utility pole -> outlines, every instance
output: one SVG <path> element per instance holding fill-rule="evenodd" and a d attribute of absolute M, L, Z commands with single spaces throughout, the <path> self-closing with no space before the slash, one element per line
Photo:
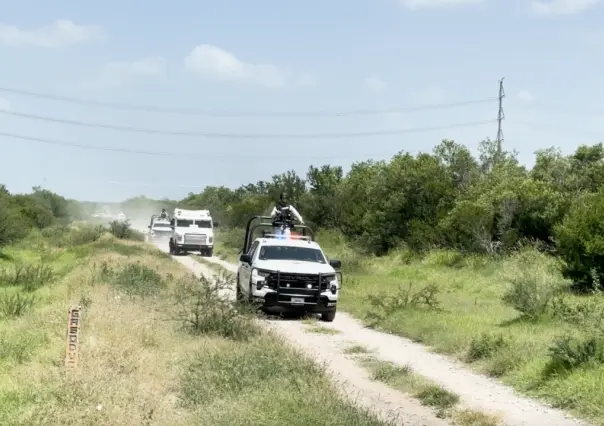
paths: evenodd
<path fill-rule="evenodd" d="M 502 122 L 505 118 L 503 107 L 503 99 L 505 98 L 505 94 L 503 85 L 504 77 L 499 82 L 498 108 L 498 117 L 497 115 L 498 128 L 496 141 L 497 143 L 497 156 L 499 160 L 501 158 L 502 150 L 502 144 L 504 137 L 503 138 Z"/>

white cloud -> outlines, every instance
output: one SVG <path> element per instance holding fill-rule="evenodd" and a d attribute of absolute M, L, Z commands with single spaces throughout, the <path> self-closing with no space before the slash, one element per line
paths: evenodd
<path fill-rule="evenodd" d="M 602 0 L 552 0 L 550 1 L 536 1 L 532 2 L 531 6 L 534 13 L 544 16 L 561 15 L 567 15 L 580 13 L 600 3 Z"/>
<path fill-rule="evenodd" d="M 376 91 L 381 91 L 387 88 L 388 84 L 381 78 L 375 75 L 372 75 L 365 78 L 364 81 L 365 86 L 371 90 Z"/>
<path fill-rule="evenodd" d="M 409 9 L 413 10 L 433 8 L 440 8 L 460 6 L 464 5 L 479 4 L 484 2 L 484 0 L 400 0 L 403 6 Z"/>
<path fill-rule="evenodd" d="M 423 105 L 429 105 L 438 104 L 444 102 L 445 98 L 444 92 L 439 87 L 435 86 L 431 86 L 420 92 L 417 96 L 419 103 Z"/>
<path fill-rule="evenodd" d="M 100 41 L 106 38 L 105 34 L 99 26 L 93 25 L 88 26 L 84 25 L 77 25 L 70 20 L 60 19 L 50 25 L 33 29 L 21 29 L 17 27 L 4 24 L 0 24 L 0 44 L 7 45 L 13 47 L 28 45 L 45 48 L 60 48 L 92 41 Z"/>
<path fill-rule="evenodd" d="M 10 110 L 11 108 L 10 102 L 5 99 L 1 98 L 0 99 L 0 109 L 3 110 Z"/>
<path fill-rule="evenodd" d="M 300 86 L 314 86 L 316 83 L 312 77 L 296 73 L 290 70 L 281 68 L 271 64 L 245 62 L 229 52 L 212 45 L 203 44 L 195 47 L 185 59 L 185 66 L 187 70 L 203 78 L 210 78 L 230 82 L 244 82 L 272 88 L 279 88 L 291 85 Z"/>
<path fill-rule="evenodd" d="M 167 72 L 167 62 L 163 57 L 157 56 L 134 61 L 122 61 L 110 62 L 103 66 L 97 77 L 83 84 L 84 87 L 90 89 L 101 89 L 115 87 L 130 83 L 141 78 L 159 78 L 165 76 Z"/>
<path fill-rule="evenodd" d="M 534 99 L 534 97 L 529 91 L 525 90 L 520 90 L 516 95 L 516 97 L 520 100 L 524 102 L 532 102 Z"/>

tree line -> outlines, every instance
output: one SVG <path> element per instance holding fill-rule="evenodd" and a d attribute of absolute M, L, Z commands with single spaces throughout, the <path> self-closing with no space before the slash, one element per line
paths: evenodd
<path fill-rule="evenodd" d="M 304 177 L 290 170 L 273 176 L 271 180 L 247 184 L 235 189 L 211 186 L 198 193 L 190 193 L 181 201 L 160 200 L 138 197 L 123 202 L 119 207 L 127 216 L 150 215 L 164 207 L 170 211 L 177 206 L 193 209 L 210 209 L 218 226 L 238 228 L 243 226 L 251 215 L 267 214 L 282 191 L 286 192 L 309 224 L 314 227 L 339 231 L 364 252 L 379 255 L 403 248 L 419 253 L 434 249 L 451 249 L 470 254 L 502 255 L 528 244 L 565 260 L 564 274 L 583 288 L 598 288 L 604 279 L 604 145 L 579 146 L 573 154 L 563 155 L 558 149 L 550 148 L 536 152 L 535 165 L 529 169 L 518 162 L 516 153 L 498 151 L 494 140 L 482 141 L 477 158 L 464 146 L 451 140 L 443 140 L 432 152 L 415 155 L 401 151 L 388 161 L 365 161 L 354 163 L 346 174 L 341 167 L 328 165 L 310 166 Z M 89 217 L 96 204 L 68 200 L 48 190 L 36 186 L 30 194 L 11 194 L 0 184 L 0 246 L 21 239 L 32 229 L 43 229 L 52 225 Z"/>
<path fill-rule="evenodd" d="M 339 230 L 360 249 L 372 254 L 383 255 L 394 249 L 405 248 L 419 253 L 438 248 L 452 249 L 471 254 L 503 255 L 528 244 L 565 260 L 565 275 L 573 279 L 579 286 L 593 288 L 604 282 L 604 148 L 601 143 L 590 146 L 579 146 L 572 155 L 563 155 L 557 148 L 538 150 L 533 168 L 528 168 L 519 163 L 516 152 L 498 152 L 496 141 L 486 140 L 481 143 L 477 158 L 464 146 L 451 140 L 443 140 L 432 152 L 415 155 L 401 151 L 388 161 L 365 161 L 354 163 L 346 175 L 341 167 L 328 165 L 310 166 L 305 177 L 289 171 L 272 176 L 272 180 L 246 184 L 236 189 L 211 186 L 198 193 L 191 193 L 178 203 L 184 208 L 208 208 L 221 226 L 242 227 L 251 215 L 267 213 L 277 199 L 280 192 L 285 191 L 308 223 L 315 227 Z"/>
<path fill-rule="evenodd" d="M 34 229 L 41 230 L 48 228 L 54 225 L 66 225 L 76 219 L 85 219 L 87 216 L 80 203 L 75 200 L 69 200 L 53 192 L 38 186 L 33 188 L 31 193 L 25 194 L 11 194 L 4 185 L 0 184 L 0 248 L 9 244 L 14 243 L 24 238 Z"/>

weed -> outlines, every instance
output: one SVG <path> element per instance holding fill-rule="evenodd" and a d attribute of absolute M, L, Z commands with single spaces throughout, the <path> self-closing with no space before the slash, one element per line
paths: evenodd
<path fill-rule="evenodd" d="M 185 328 L 196 334 L 203 334 L 216 335 L 236 340 L 246 340 L 259 333 L 259 329 L 251 322 L 249 317 L 239 311 L 245 307 L 238 305 L 239 310 L 222 294 L 232 288 L 232 278 L 224 276 L 216 276 L 212 279 L 202 277 L 198 279 L 192 276 L 182 277 L 176 284 L 173 296 L 176 308 L 175 319 L 181 323 Z"/>
<path fill-rule="evenodd" d="M 130 223 L 127 221 L 119 221 L 115 220 L 109 223 L 109 232 L 115 237 L 119 239 L 138 241 L 144 241 L 145 239 L 144 234 L 132 229 Z"/>
<path fill-rule="evenodd" d="M 500 349 L 508 346 L 508 342 L 503 336 L 483 333 L 478 337 L 473 338 L 470 344 L 467 354 L 466 359 L 468 362 L 472 362 L 491 357 Z"/>
<path fill-rule="evenodd" d="M 5 333 L 0 333 L 0 361 L 13 361 L 19 364 L 23 363 L 29 360 L 33 354 L 37 346 L 45 340 L 43 339 L 37 339 L 33 336 L 26 333 L 19 333 L 16 335 L 12 336 Z"/>
<path fill-rule="evenodd" d="M 347 354 L 351 355 L 358 354 L 366 354 L 370 352 L 367 348 L 361 345 L 352 345 L 344 350 L 344 353 Z"/>
<path fill-rule="evenodd" d="M 27 295 L 20 292 L 11 292 L 5 291 L 0 293 L 0 313 L 7 318 L 14 318 L 22 316 L 31 310 L 35 304 L 37 298 L 33 295 Z"/>
<path fill-rule="evenodd" d="M 332 328 L 329 328 L 321 326 L 314 326 L 312 327 L 307 328 L 308 332 L 320 334 L 335 335 L 340 333 L 340 331 Z"/>
<path fill-rule="evenodd" d="M 127 264 L 122 269 L 112 273 L 112 282 L 115 286 L 126 294 L 132 296 L 149 297 L 157 294 L 167 286 L 164 280 L 158 272 L 139 262 Z M 110 274 L 107 270 L 104 274 Z"/>
<path fill-rule="evenodd" d="M 446 410 L 451 408 L 459 402 L 459 396 L 445 389 L 441 386 L 433 384 L 428 384 L 418 391 L 414 396 L 418 398 L 423 404 L 433 407 L 439 410 Z"/>
<path fill-rule="evenodd" d="M 569 284 L 562 279 L 558 271 L 553 270 L 552 265 L 545 264 L 537 266 L 529 259 L 521 258 L 517 265 L 517 268 L 510 272 L 507 278 L 509 285 L 507 290 L 502 298 L 503 303 L 511 307 L 520 313 L 524 317 L 530 320 L 536 320 L 545 314 L 553 298 L 563 290 Z"/>
<path fill-rule="evenodd" d="M 40 288 L 54 280 L 55 274 L 52 268 L 46 264 L 42 263 L 36 264 L 15 263 L 11 268 L 0 269 L 0 287 L 15 286 L 22 286 L 27 291 L 33 291 Z"/>
<path fill-rule="evenodd" d="M 493 415 L 489 415 L 481 412 L 469 409 L 461 409 L 463 410 L 458 410 L 453 414 L 453 418 L 455 425 L 462 426 L 496 426 L 500 424 L 500 421 L 498 417 Z"/>
<path fill-rule="evenodd" d="M 434 310 L 438 309 L 439 302 L 437 296 L 439 291 L 438 287 L 432 284 L 427 285 L 415 292 L 412 284 L 410 283 L 406 286 L 399 286 L 397 290 L 394 294 L 381 293 L 376 295 L 369 295 L 369 302 L 373 309 L 366 314 L 366 319 L 371 325 L 375 325 L 383 321 L 388 317 L 398 311 L 419 307 L 426 307 Z"/>

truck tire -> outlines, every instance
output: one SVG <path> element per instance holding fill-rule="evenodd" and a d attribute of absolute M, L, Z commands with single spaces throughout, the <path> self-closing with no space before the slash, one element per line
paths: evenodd
<path fill-rule="evenodd" d="M 239 275 L 237 275 L 236 288 L 236 298 L 237 302 L 243 302 L 244 300 L 244 295 L 242 291 L 241 290 L 239 283 Z"/>
<path fill-rule="evenodd" d="M 336 310 L 334 310 L 332 311 L 326 312 L 321 314 L 321 321 L 329 322 L 333 322 L 335 318 L 336 314 Z"/>
<path fill-rule="evenodd" d="M 213 255 L 213 248 L 209 248 L 211 249 L 208 249 L 206 253 L 207 255 L 207 257 L 212 257 Z"/>

